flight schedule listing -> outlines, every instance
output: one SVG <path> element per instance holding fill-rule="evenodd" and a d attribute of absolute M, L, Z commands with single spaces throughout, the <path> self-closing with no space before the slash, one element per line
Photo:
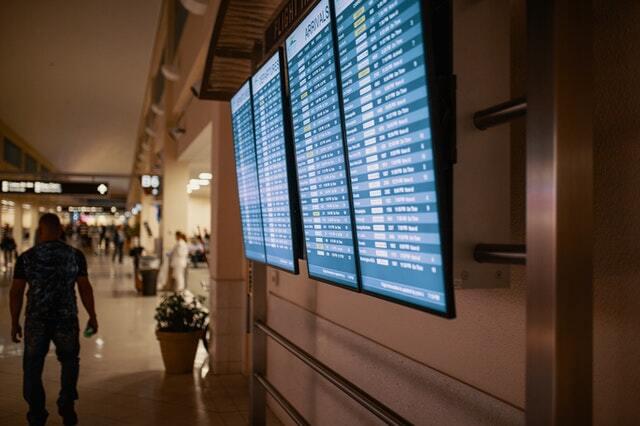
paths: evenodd
<path fill-rule="evenodd" d="M 249 259 L 265 263 L 266 260 L 258 181 L 251 98 L 250 85 L 247 81 L 231 100 L 232 122 L 237 183 L 239 196 L 242 228 L 245 256 Z"/>
<path fill-rule="evenodd" d="M 287 62 L 298 179 L 308 267 L 310 276 L 343 285 L 358 288 L 350 205 L 337 85 L 330 12 L 328 0 L 319 3 L 289 36 L 286 41 Z"/>
<path fill-rule="evenodd" d="M 256 141 L 258 172 L 267 263 L 291 271 L 296 270 L 297 260 L 294 256 L 290 199 L 283 111 L 282 79 L 279 55 L 275 54 L 260 68 L 252 78 L 252 87 L 255 137 Z"/>
<path fill-rule="evenodd" d="M 347 147 L 353 196 L 357 238 L 363 289 L 383 296 L 446 313 L 445 285 L 431 134 L 420 0 L 335 0 L 336 20 Z"/>

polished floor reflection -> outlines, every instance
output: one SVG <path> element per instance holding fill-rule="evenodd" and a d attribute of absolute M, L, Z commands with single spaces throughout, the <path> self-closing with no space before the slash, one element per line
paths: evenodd
<path fill-rule="evenodd" d="M 81 424 L 94 426 L 107 425 L 248 425 L 248 379 L 241 375 L 208 375 L 205 350 L 200 346 L 193 375 L 165 376 L 159 349 L 154 333 L 154 309 L 159 297 L 139 297 L 133 288 L 132 264 L 114 265 L 105 257 L 89 258 L 90 274 L 95 290 L 100 327 L 99 333 L 91 339 L 81 338 L 81 370 L 77 408 Z M 26 405 L 22 398 L 21 345 L 10 343 L 10 318 L 8 304 L 9 281 L 6 276 L 0 282 L 0 425 L 25 425 Z M 50 415 L 48 424 L 62 424 L 55 412 L 55 400 L 58 390 L 59 367 L 52 349 L 47 359 L 44 378 Z M 199 282 L 206 277 L 206 270 L 191 271 L 189 278 L 190 287 L 196 292 L 203 293 Z M 80 316 L 81 326 L 87 319 L 83 311 Z M 271 414 L 269 418 L 271 424 L 280 424 Z"/>

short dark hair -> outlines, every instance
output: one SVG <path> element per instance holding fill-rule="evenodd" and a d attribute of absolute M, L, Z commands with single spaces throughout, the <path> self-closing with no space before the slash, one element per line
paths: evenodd
<path fill-rule="evenodd" d="M 59 218 L 56 214 L 52 213 L 45 213 L 40 217 L 39 222 L 39 226 L 47 229 L 51 231 L 55 231 L 61 228 L 61 222 Z"/>

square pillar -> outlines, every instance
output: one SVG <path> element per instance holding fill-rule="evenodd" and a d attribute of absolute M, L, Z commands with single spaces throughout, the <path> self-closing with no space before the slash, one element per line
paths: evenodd
<path fill-rule="evenodd" d="M 212 370 L 217 374 L 242 372 L 245 359 L 246 331 L 246 300 L 245 263 L 242 251 L 242 240 L 239 205 L 236 186 L 235 163 L 232 135 L 230 105 L 222 102 L 212 102 L 211 107 L 213 119 L 211 171 L 213 175 L 211 183 L 211 235 L 209 260 L 211 291 L 210 289 L 210 317 L 212 332 L 210 350 L 210 361 Z"/>

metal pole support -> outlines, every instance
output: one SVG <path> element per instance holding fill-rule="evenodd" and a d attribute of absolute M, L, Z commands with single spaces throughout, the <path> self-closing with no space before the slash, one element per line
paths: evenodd
<path fill-rule="evenodd" d="M 526 115 L 527 109 L 527 102 L 526 98 L 522 97 L 505 102 L 477 112 L 473 115 L 473 121 L 476 128 L 480 130 L 484 130 L 513 120 L 519 117 Z"/>

